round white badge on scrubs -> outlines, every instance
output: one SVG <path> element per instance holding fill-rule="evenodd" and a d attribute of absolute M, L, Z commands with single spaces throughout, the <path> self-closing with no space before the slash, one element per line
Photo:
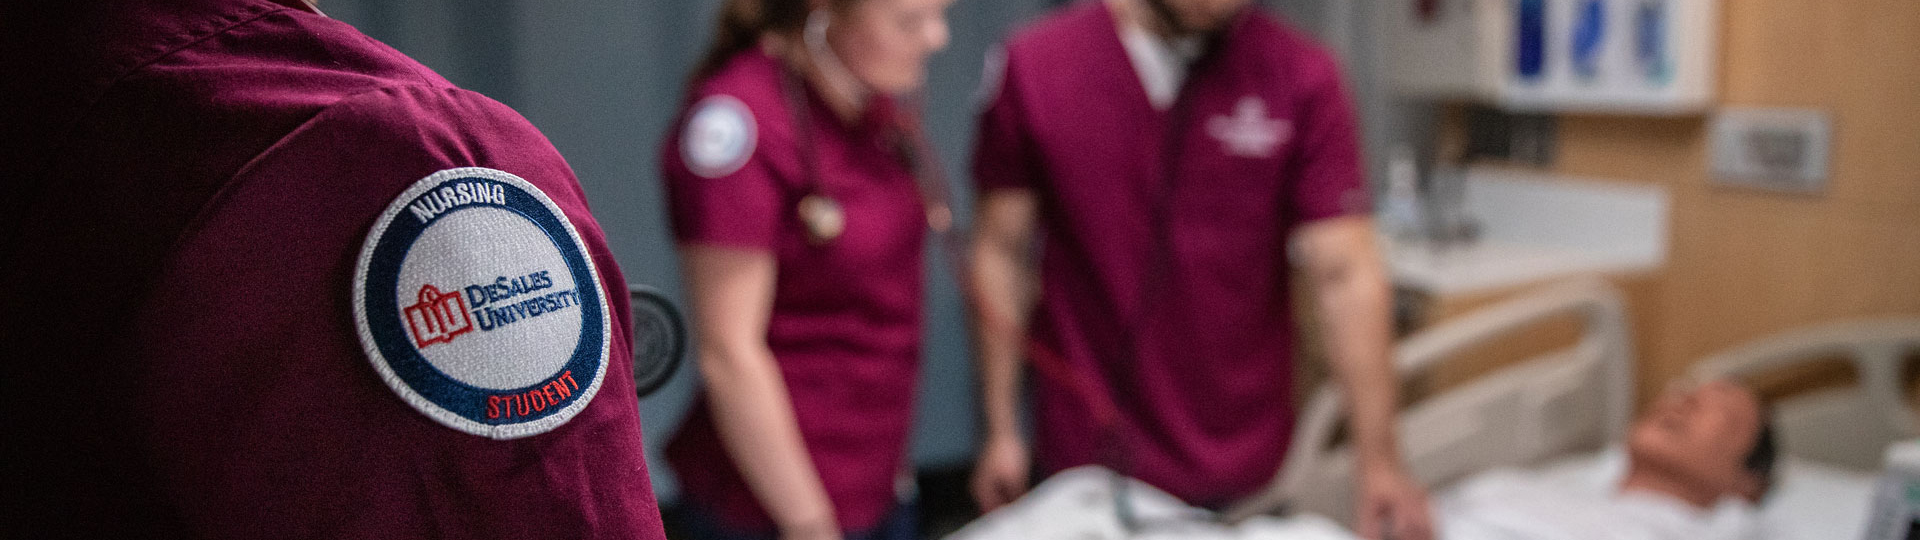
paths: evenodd
<path fill-rule="evenodd" d="M 717 94 L 706 98 L 697 103 L 685 126 L 681 141 L 683 160 L 692 172 L 706 178 L 717 178 L 737 171 L 750 157 L 757 142 L 757 127 L 751 113 L 741 101 L 729 95 Z"/>
<path fill-rule="evenodd" d="M 356 325 L 362 345 L 384 382 L 412 407 L 448 427 L 497 440 L 545 433 L 565 423 L 587 405 L 601 385 L 607 367 L 611 334 L 610 315 L 596 270 L 580 236 L 555 203 L 534 185 L 512 174 L 494 169 L 471 167 L 442 170 L 416 182 L 391 203 L 368 234 L 357 265 L 353 295 Z"/>

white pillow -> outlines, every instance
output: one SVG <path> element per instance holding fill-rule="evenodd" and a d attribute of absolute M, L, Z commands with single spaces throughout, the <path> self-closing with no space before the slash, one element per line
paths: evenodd
<path fill-rule="evenodd" d="M 1851 540 L 1863 538 L 1868 521 L 1876 478 L 1870 473 L 1790 457 L 1781 463 L 1776 472 L 1775 486 L 1762 506 L 1762 520 L 1771 540 Z"/>

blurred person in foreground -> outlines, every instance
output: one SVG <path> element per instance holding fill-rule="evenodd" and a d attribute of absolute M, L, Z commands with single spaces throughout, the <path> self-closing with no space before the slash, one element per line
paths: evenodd
<path fill-rule="evenodd" d="M 633 380 L 627 286 L 570 167 L 540 131 L 508 107 L 453 85 L 421 64 L 298 0 L 21 1 L 0 4 L 1 127 L 0 158 L 10 192 L 0 199 L 0 339 L 6 349 L 6 501 L 0 536 L 26 538 L 492 538 L 661 539 L 662 531 L 647 471 Z"/>

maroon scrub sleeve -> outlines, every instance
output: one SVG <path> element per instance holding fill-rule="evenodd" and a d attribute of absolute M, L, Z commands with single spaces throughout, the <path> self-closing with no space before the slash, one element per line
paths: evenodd
<path fill-rule="evenodd" d="M 1308 71 L 1318 75 L 1309 85 L 1299 114 L 1300 122 L 1294 131 L 1299 138 L 1287 177 L 1292 178 L 1288 199 L 1295 224 L 1301 224 L 1323 219 L 1371 213 L 1371 198 L 1366 186 L 1355 111 L 1337 68 L 1329 59 L 1320 59 Z"/>
<path fill-rule="evenodd" d="M 436 171 L 465 166 L 491 167 L 521 176 L 547 194 L 578 230 L 599 274 L 615 330 L 629 325 L 623 280 L 569 168 L 543 136 L 505 107 L 465 90 L 408 86 L 381 89 L 341 99 L 248 164 L 183 232 L 134 328 L 137 355 L 152 368 L 137 403 L 158 421 L 145 432 L 170 504 L 205 538 L 283 537 L 659 538 L 660 523 L 647 476 L 628 359 L 631 347 L 625 332 L 612 332 L 604 385 L 581 413 L 548 433 L 503 442 L 454 431 L 409 408 L 371 370 L 353 327 L 350 293 L 358 251 L 379 211 L 411 183 Z"/>
<path fill-rule="evenodd" d="M 675 239 L 682 243 L 747 249 L 771 252 L 777 249 L 781 224 L 785 214 L 782 190 L 765 151 L 768 146 L 764 122 L 756 119 L 762 126 L 761 139 L 745 163 L 732 172 L 710 178 L 697 174 L 689 168 L 681 154 L 681 136 L 687 119 L 683 117 L 674 137 L 665 148 L 662 158 L 671 223 Z"/>
<path fill-rule="evenodd" d="M 972 167 L 976 190 L 981 193 L 1002 189 L 1026 188 L 1035 188 L 1042 171 L 1031 136 L 1024 122 L 1026 115 L 1019 98 L 1020 92 L 1015 91 L 1013 57 L 1009 54 L 1006 58 L 994 95 L 979 116 Z"/>

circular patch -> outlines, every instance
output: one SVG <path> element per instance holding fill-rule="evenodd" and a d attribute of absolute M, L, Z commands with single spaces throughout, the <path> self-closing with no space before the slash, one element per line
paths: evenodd
<path fill-rule="evenodd" d="M 744 103 L 731 96 L 722 94 L 708 97 L 696 104 L 688 120 L 681 139 L 683 159 L 691 171 L 706 178 L 715 178 L 733 173 L 746 163 L 755 148 L 757 137 L 757 129 L 754 119 Z"/>
<path fill-rule="evenodd" d="M 440 171 L 417 182 L 391 202 L 369 233 L 358 262 L 353 297 L 356 323 L 362 345 L 384 382 L 416 410 L 453 429 L 495 439 L 510 439 L 544 433 L 564 424 L 588 404 L 601 385 L 608 361 L 610 338 L 609 311 L 596 270 L 578 233 L 556 204 L 534 185 L 508 172 L 470 166 Z"/>

